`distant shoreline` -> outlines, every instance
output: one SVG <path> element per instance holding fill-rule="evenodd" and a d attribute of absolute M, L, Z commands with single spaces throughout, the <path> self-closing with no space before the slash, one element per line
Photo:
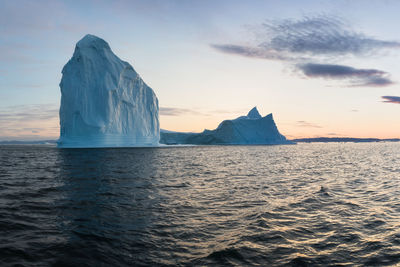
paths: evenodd
<path fill-rule="evenodd" d="M 307 138 L 291 139 L 291 141 L 298 143 L 312 143 L 316 142 L 320 143 L 341 142 L 363 143 L 376 142 L 400 142 L 400 138 L 383 139 L 375 138 L 363 138 L 341 137 L 317 137 L 315 138 Z M 25 145 L 56 144 L 58 140 L 34 140 L 30 141 L 24 140 L 10 140 L 6 141 L 0 141 L 0 145 Z"/>
<path fill-rule="evenodd" d="M 291 141 L 299 143 L 323 142 L 327 143 L 328 142 L 353 142 L 357 143 L 366 142 L 399 142 L 400 138 L 385 139 L 373 138 L 362 138 L 342 137 L 317 137 L 315 138 L 308 138 L 292 139 Z"/>
<path fill-rule="evenodd" d="M 22 140 L 10 140 L 8 141 L 0 141 L 0 145 L 34 145 L 39 144 L 37 145 L 44 144 L 56 144 L 57 142 L 57 140 L 34 140 L 30 141 Z"/>

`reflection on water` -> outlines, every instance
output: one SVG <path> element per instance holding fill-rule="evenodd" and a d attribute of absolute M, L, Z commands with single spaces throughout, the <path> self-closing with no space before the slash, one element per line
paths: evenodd
<path fill-rule="evenodd" d="M 128 149 L 58 149 L 46 146 L 0 146 L 0 265 L 4 266 L 17 264 L 30 265 L 93 266 L 104 265 L 120 266 L 145 265 L 264 265 L 272 266 L 287 265 L 391 265 L 400 263 L 400 188 L 399 177 L 400 143 L 373 143 L 369 144 L 303 144 L 292 146 L 222 146 Z"/>
<path fill-rule="evenodd" d="M 131 254 L 130 245 L 138 248 L 139 252 L 146 253 L 140 245 L 140 239 L 133 238 L 129 242 L 120 242 L 132 232 L 145 232 L 152 216 L 151 209 L 147 209 L 142 205 L 152 205 L 149 196 L 149 190 L 152 181 L 148 178 L 154 177 L 156 170 L 152 163 L 154 159 L 154 149 L 63 149 L 58 151 L 61 168 L 59 178 L 63 183 L 64 196 L 60 204 L 63 208 L 60 214 L 60 231 L 67 235 L 70 248 L 56 263 L 80 265 L 82 256 L 89 265 L 97 265 L 99 261 L 107 264 L 120 263 L 128 264 L 137 261 L 135 253 Z M 115 248 L 105 253 L 104 248 Z"/>

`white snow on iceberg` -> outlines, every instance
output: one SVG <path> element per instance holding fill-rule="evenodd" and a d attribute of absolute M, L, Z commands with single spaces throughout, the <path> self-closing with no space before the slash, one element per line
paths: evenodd
<path fill-rule="evenodd" d="M 58 147 L 120 147 L 151 146 L 158 145 L 160 136 L 159 125 L 159 113 L 158 100 L 152 89 L 146 85 L 130 64 L 119 59 L 112 51 L 107 42 L 93 35 L 87 35 L 76 44 L 73 56 L 65 66 L 62 71 L 63 76 L 60 84 L 61 92 L 60 121 L 60 137 L 58 141 Z"/>
<path fill-rule="evenodd" d="M 225 120 L 214 130 L 205 130 L 201 133 L 182 133 L 161 131 L 161 136 L 160 143 L 167 144 L 272 144 L 294 144 L 285 138 L 278 130 L 271 114 L 264 117 L 262 117 L 255 106 L 246 116 L 242 116 L 232 120 Z"/>

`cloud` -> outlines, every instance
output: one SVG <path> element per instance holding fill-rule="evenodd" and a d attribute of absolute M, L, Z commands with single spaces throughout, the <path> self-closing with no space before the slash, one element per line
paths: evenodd
<path fill-rule="evenodd" d="M 238 109 L 220 109 L 208 110 L 207 113 L 208 116 L 212 116 L 216 114 L 224 114 L 231 115 L 246 114 L 250 111 L 249 110 L 248 108 L 240 108 Z"/>
<path fill-rule="evenodd" d="M 343 65 L 329 64 L 323 64 L 307 63 L 305 64 L 299 64 L 296 66 L 298 70 L 302 71 L 306 77 L 314 78 L 337 79 L 344 79 L 349 81 L 351 86 L 377 86 L 377 87 L 390 85 L 395 83 L 389 79 L 388 73 L 380 70 L 374 69 L 359 69 Z"/>
<path fill-rule="evenodd" d="M 323 128 L 323 127 L 317 124 L 311 123 L 306 121 L 300 120 L 302 121 L 297 121 L 296 124 L 297 127 L 314 128 Z"/>
<path fill-rule="evenodd" d="M 342 20 L 336 17 L 328 16 L 317 16 L 313 17 L 305 17 L 299 20 L 288 19 L 284 20 L 268 21 L 255 28 L 254 33 L 258 40 L 256 44 L 245 46 L 234 44 L 212 44 L 211 47 L 221 52 L 240 55 L 244 56 L 275 60 L 300 60 L 305 57 L 328 56 L 366 55 L 383 48 L 400 48 L 400 42 L 376 39 L 355 31 Z"/>
<path fill-rule="evenodd" d="M 211 117 L 216 115 L 217 114 L 221 115 L 222 113 L 224 116 L 229 115 L 234 115 L 246 113 L 249 111 L 246 109 L 237 109 L 229 110 L 221 109 L 211 110 L 205 109 L 201 109 L 201 111 L 197 110 L 184 108 L 164 107 L 159 107 L 159 112 L 161 116 L 180 116 L 185 115 L 196 116 Z"/>
<path fill-rule="evenodd" d="M 330 136 L 343 136 L 343 135 L 335 133 L 328 133 L 325 135 Z"/>
<path fill-rule="evenodd" d="M 58 118 L 59 109 L 53 105 L 21 105 L 17 106 L 11 106 L 0 109 L 0 123 L 8 122 L 12 122 L 19 121 L 23 122 L 41 120 L 46 120 L 56 118 Z"/>
<path fill-rule="evenodd" d="M 194 110 L 182 108 L 164 107 L 160 107 L 159 112 L 161 116 L 179 116 L 188 114 L 195 115 L 203 115 L 203 114 Z"/>
<path fill-rule="evenodd" d="M 41 0 L 36 1 L 23 0 L 19 1 L 0 1 L 0 24 L 5 27 L 0 27 L 0 33 L 7 35 L 5 36 L 15 35 L 38 34 L 56 29 L 58 19 L 65 18 L 67 11 L 66 4 L 61 1 Z M 46 6 L 46 11 L 42 8 Z"/>
<path fill-rule="evenodd" d="M 327 54 L 343 55 L 352 54 L 360 54 L 369 53 L 372 49 L 391 48 L 400 48 L 400 42 L 375 39 L 355 31 L 342 20 L 336 17 L 328 16 L 319 16 L 315 17 L 305 17 L 300 20 L 293 20 L 289 19 L 281 21 L 264 23 L 263 26 L 266 33 L 266 40 L 259 45 L 268 49 L 274 49 L 278 51 L 286 51 L 294 53 Z"/>
<path fill-rule="evenodd" d="M 20 105 L 4 107 L 0 108 L 0 139 L 7 139 L 12 138 L 16 139 L 27 138 L 56 137 L 59 131 L 58 120 L 58 107 L 55 105 L 43 105 Z"/>
<path fill-rule="evenodd" d="M 366 56 L 371 55 L 381 49 L 396 49 L 400 48 L 400 42 L 376 39 L 354 30 L 343 20 L 337 17 L 322 15 L 323 16 L 306 17 L 296 20 L 292 19 L 269 21 L 253 28 L 252 32 L 257 40 L 248 45 L 232 44 L 211 44 L 210 46 L 220 52 L 254 58 L 282 61 L 292 64 L 306 76 L 310 78 L 340 79 L 348 81 L 350 86 L 364 86 L 379 87 L 391 85 L 394 83 L 389 77 L 388 73 L 380 70 L 372 69 L 359 69 L 348 66 L 331 64 L 317 64 L 309 62 L 326 61 L 330 59 L 343 59 L 349 56 Z"/>
<path fill-rule="evenodd" d="M 342 65 L 326 64 L 320 64 L 309 63 L 305 64 L 299 65 L 299 68 L 303 71 L 306 76 L 313 77 L 327 77 L 331 78 L 354 77 L 360 77 L 374 75 L 379 75 L 386 74 L 382 71 L 371 69 L 357 69 L 347 66 Z"/>
<path fill-rule="evenodd" d="M 385 100 L 381 102 L 388 103 L 400 104 L 400 97 L 398 96 L 382 96 L 381 98 Z"/>
<path fill-rule="evenodd" d="M 221 52 L 230 54 L 234 54 L 243 56 L 248 57 L 265 59 L 274 60 L 279 60 L 286 61 L 291 59 L 289 56 L 279 52 L 272 49 L 268 49 L 257 47 L 244 46 L 231 44 L 219 45 L 215 44 L 211 44 L 210 46 L 215 49 Z"/>

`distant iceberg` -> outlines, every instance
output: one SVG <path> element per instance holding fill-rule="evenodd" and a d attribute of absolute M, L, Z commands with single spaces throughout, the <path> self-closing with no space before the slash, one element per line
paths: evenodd
<path fill-rule="evenodd" d="M 60 123 L 60 137 L 58 141 L 58 147 L 120 147 L 151 146 L 158 145 L 160 136 L 159 125 L 159 111 L 158 100 L 152 89 L 146 85 L 130 64 L 119 59 L 112 51 L 107 42 L 93 35 L 87 35 L 76 44 L 73 56 L 65 66 L 62 71 L 63 76 L 60 84 L 61 92 Z"/>
<path fill-rule="evenodd" d="M 161 136 L 160 143 L 165 144 L 200 144 L 204 145 L 219 144 L 288 144 L 293 144 L 293 142 L 288 140 L 281 134 L 279 132 L 271 114 L 264 117 L 260 115 L 256 107 L 253 107 L 246 116 L 242 116 L 232 120 L 225 120 L 214 130 L 205 130 L 201 133 L 184 133 L 165 131 L 161 130 Z"/>

